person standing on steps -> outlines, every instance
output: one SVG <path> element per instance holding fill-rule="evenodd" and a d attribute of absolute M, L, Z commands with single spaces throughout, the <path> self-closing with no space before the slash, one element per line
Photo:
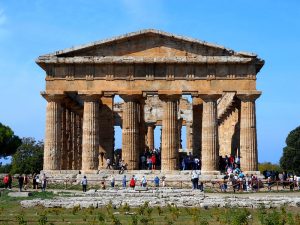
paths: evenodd
<path fill-rule="evenodd" d="M 85 175 L 84 177 L 81 181 L 82 188 L 83 192 L 86 192 L 87 188 L 87 179 Z"/>

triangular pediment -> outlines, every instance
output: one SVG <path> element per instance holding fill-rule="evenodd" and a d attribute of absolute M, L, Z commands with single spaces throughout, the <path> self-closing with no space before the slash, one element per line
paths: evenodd
<path fill-rule="evenodd" d="M 180 57 L 185 56 L 189 57 L 198 56 L 232 56 L 251 57 L 255 57 L 256 55 L 249 53 L 237 53 L 230 49 L 225 48 L 225 47 L 209 43 L 164 32 L 150 29 L 151 30 L 144 30 L 124 35 L 109 39 L 67 49 L 55 52 L 46 56 L 65 57 L 90 56 L 102 57 L 111 56 L 155 57 Z"/>

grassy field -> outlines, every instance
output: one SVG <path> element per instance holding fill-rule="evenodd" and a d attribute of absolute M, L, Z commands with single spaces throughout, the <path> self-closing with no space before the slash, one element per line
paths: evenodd
<path fill-rule="evenodd" d="M 280 224 L 300 225 L 300 213 L 298 208 L 265 209 L 263 206 L 261 209 L 244 209 L 216 208 L 210 209 L 188 208 L 179 208 L 174 205 L 170 205 L 164 208 L 158 207 L 149 207 L 147 203 L 137 208 L 130 208 L 127 204 L 120 208 L 115 208 L 110 204 L 102 208 L 95 208 L 81 209 L 77 207 L 70 209 L 34 207 L 36 208 L 22 208 L 19 203 L 23 198 L 14 198 L 7 196 L 7 192 L 3 192 L 0 198 L 0 225 L 13 224 L 37 224 L 41 225 L 46 224 L 104 224 L 112 224 L 117 225 L 126 224 L 163 224 L 168 225 L 177 224 L 192 225 L 197 224 L 201 225 L 210 224 L 230 224 L 234 225 L 251 224 L 275 225 Z M 44 198 L 52 198 L 56 196 L 50 192 L 35 192 L 32 196 L 25 199 Z"/>

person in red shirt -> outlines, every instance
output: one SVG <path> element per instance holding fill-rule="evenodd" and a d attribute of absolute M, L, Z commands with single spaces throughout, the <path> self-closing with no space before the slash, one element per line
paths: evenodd
<path fill-rule="evenodd" d="M 155 154 L 152 154 L 151 161 L 152 159 L 152 169 L 155 170 L 156 168 L 156 158 Z"/>
<path fill-rule="evenodd" d="M 9 180 L 9 176 L 7 175 L 3 178 L 3 182 L 5 186 L 5 189 L 9 188 L 8 187 Z"/>

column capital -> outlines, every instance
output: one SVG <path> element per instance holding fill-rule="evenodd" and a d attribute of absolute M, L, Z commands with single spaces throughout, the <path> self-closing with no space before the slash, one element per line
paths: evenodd
<path fill-rule="evenodd" d="M 199 97 L 204 101 L 207 102 L 211 101 L 215 101 L 219 99 L 222 95 L 222 93 L 220 92 L 207 92 L 205 93 L 199 93 Z"/>
<path fill-rule="evenodd" d="M 255 101 L 259 96 L 260 98 L 260 96 L 262 92 L 260 91 L 250 91 L 244 92 L 241 91 L 237 93 L 237 96 L 240 100 L 245 101 Z"/>
<path fill-rule="evenodd" d="M 41 95 L 49 102 L 61 102 L 65 97 L 65 95 L 63 94 L 54 94 L 50 93 L 52 94 L 45 92 L 41 92 Z"/>

